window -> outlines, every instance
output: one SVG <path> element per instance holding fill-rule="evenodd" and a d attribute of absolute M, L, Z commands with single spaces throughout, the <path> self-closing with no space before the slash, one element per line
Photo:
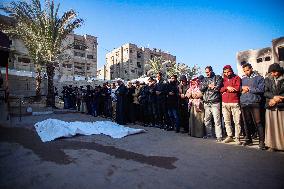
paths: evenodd
<path fill-rule="evenodd" d="M 93 55 L 87 55 L 88 60 L 89 59 L 93 59 Z"/>
<path fill-rule="evenodd" d="M 270 55 L 269 57 L 268 55 L 266 58 L 265 56 L 265 61 L 270 61 L 271 59 Z"/>
<path fill-rule="evenodd" d="M 77 40 L 75 39 L 73 44 L 73 48 L 79 50 L 83 50 L 87 49 L 87 47 L 84 43 L 83 41 Z"/>
<path fill-rule="evenodd" d="M 74 55 L 74 56 L 85 57 L 85 53 L 77 52 L 75 50 Z"/>
<path fill-rule="evenodd" d="M 283 48 L 282 46 L 278 48 L 279 61 L 284 61 L 284 46 Z"/>
<path fill-rule="evenodd" d="M 137 52 L 137 58 L 141 58 L 141 52 Z"/>
<path fill-rule="evenodd" d="M 80 66 L 73 66 L 77 69 L 82 69 L 82 67 Z"/>
<path fill-rule="evenodd" d="M 137 62 L 137 67 L 140 68 L 142 67 L 140 62 Z"/>
<path fill-rule="evenodd" d="M 135 73 L 135 70 L 131 70 L 132 73 Z"/>
<path fill-rule="evenodd" d="M 133 53 L 133 51 L 134 50 L 130 49 L 130 53 Z"/>
<path fill-rule="evenodd" d="M 125 72 L 126 75 L 128 73 L 126 69 Z"/>
<path fill-rule="evenodd" d="M 85 50 L 87 48 L 85 46 L 79 45 L 74 44 L 74 49 L 81 50 Z"/>
<path fill-rule="evenodd" d="M 72 68 L 72 64 L 63 64 L 61 65 L 65 68 Z"/>
<path fill-rule="evenodd" d="M 26 63 L 30 63 L 31 62 L 30 59 L 22 57 L 18 57 L 18 62 Z"/>
<path fill-rule="evenodd" d="M 256 61 L 258 62 L 256 63 L 259 63 L 263 61 L 262 58 L 258 58 Z"/>

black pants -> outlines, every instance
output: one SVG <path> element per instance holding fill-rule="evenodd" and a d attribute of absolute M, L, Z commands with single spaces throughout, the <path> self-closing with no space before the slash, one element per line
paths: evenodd
<path fill-rule="evenodd" d="M 144 102 L 146 103 L 141 103 L 140 106 L 140 113 L 141 119 L 139 120 L 145 124 L 149 124 L 150 120 L 149 115 L 150 115 L 148 109 L 149 109 L 148 107 L 148 103 Z"/>
<path fill-rule="evenodd" d="M 179 108 L 180 118 L 180 124 L 181 128 L 183 128 L 185 132 L 188 132 L 189 130 L 189 114 L 187 104 L 180 104 Z"/>
<path fill-rule="evenodd" d="M 156 111 L 157 123 L 161 126 L 165 126 L 168 121 L 168 119 L 166 118 L 168 118 L 166 103 L 163 101 L 158 101 L 156 105 Z"/>
<path fill-rule="evenodd" d="M 148 112 L 149 120 L 152 125 L 152 126 L 156 126 L 154 125 L 157 124 L 157 105 L 154 103 L 149 103 L 148 106 Z"/>
<path fill-rule="evenodd" d="M 252 141 L 252 139 L 251 135 L 253 134 L 252 131 L 256 129 L 255 128 L 256 126 L 259 136 L 259 140 L 260 142 L 264 142 L 264 128 L 262 122 L 261 115 L 261 111 L 260 107 L 248 106 L 243 106 L 242 109 L 242 115 L 244 124 L 244 128 L 245 134 L 246 134 L 245 139 L 249 141 Z"/>

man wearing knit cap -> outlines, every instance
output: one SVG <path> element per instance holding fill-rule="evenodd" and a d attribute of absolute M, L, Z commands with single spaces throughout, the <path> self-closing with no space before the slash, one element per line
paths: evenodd
<path fill-rule="evenodd" d="M 233 119 L 235 126 L 235 142 L 239 145 L 241 145 L 240 138 L 241 127 L 240 124 L 240 115 L 241 117 L 240 103 L 239 105 L 240 100 L 239 96 L 240 92 L 241 81 L 240 77 L 234 74 L 233 70 L 230 65 L 226 65 L 223 69 L 223 75 L 224 73 L 223 82 L 223 86 L 220 90 L 220 92 L 222 96 L 222 112 L 224 120 L 227 137 L 223 142 L 225 143 L 229 143 L 234 141 L 233 138 L 233 132 L 231 122 L 231 117 L 232 115 Z"/>
<path fill-rule="evenodd" d="M 284 150 L 284 118 L 283 120 L 284 114 L 284 70 L 278 63 L 274 63 L 269 66 L 268 72 L 269 74 L 267 78 L 265 78 L 265 91 L 264 96 L 266 99 L 266 104 L 265 127 L 265 143 L 267 147 L 268 145 L 270 151 L 277 150 Z"/>

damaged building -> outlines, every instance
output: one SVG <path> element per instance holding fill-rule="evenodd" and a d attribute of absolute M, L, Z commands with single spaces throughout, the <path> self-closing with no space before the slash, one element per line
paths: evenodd
<path fill-rule="evenodd" d="M 279 37 L 281 38 L 273 39 L 272 41 L 272 45 L 273 46 L 260 49 L 252 49 L 244 51 L 241 51 L 237 53 L 237 65 L 238 75 L 241 76 L 243 75 L 242 66 L 242 64 L 246 63 L 250 63 L 253 67 L 253 69 L 265 77 L 267 75 L 268 69 L 269 66 L 274 63 L 279 63 L 283 68 L 284 66 L 284 37 Z"/>

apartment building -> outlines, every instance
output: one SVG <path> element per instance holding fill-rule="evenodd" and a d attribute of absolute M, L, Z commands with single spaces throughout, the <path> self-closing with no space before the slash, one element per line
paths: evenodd
<path fill-rule="evenodd" d="M 151 49 L 143 47 L 138 47 L 136 44 L 127 43 L 119 47 L 106 54 L 106 64 L 104 69 L 104 75 L 105 79 L 111 80 L 116 78 L 120 78 L 125 80 L 129 80 L 137 78 L 145 74 L 145 65 L 148 61 L 154 57 L 161 57 L 165 60 L 176 61 L 176 57 L 168 53 L 164 52 L 159 49 Z"/>
<path fill-rule="evenodd" d="M 59 59 L 54 63 L 55 69 L 55 77 L 61 77 L 65 75 L 73 76 L 96 77 L 97 63 L 97 38 L 93 36 L 89 35 L 83 35 L 83 36 L 72 33 L 67 36 L 67 37 L 63 42 L 63 47 L 68 45 L 71 47 L 65 50 L 64 50 Z M 12 38 L 11 41 L 10 51 L 11 53 L 11 59 L 9 63 L 9 67 L 19 70 L 32 71 L 36 71 L 36 66 L 32 61 L 28 54 L 28 50 L 26 48 L 24 44 L 21 40 L 16 38 Z"/>

